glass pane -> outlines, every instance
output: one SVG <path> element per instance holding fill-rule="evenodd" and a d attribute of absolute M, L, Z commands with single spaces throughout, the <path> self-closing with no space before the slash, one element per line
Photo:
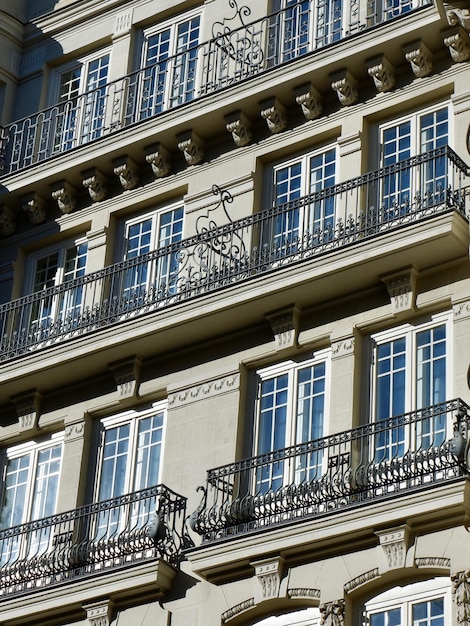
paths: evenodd
<path fill-rule="evenodd" d="M 323 437 L 325 394 L 325 363 L 320 364 L 299 370 L 297 384 L 297 426 L 296 443 L 305 443 Z M 296 465 L 296 482 L 318 479 L 322 473 L 323 450 L 319 449 L 302 455 Z"/>

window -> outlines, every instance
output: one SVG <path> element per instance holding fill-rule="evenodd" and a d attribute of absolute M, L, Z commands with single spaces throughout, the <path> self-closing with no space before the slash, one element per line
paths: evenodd
<path fill-rule="evenodd" d="M 81 59 L 60 69 L 58 75 L 58 84 L 55 101 L 58 105 L 55 109 L 56 114 L 54 144 L 54 151 L 64 151 L 97 138 L 101 136 L 104 130 L 106 99 L 105 87 L 107 83 L 110 58 L 110 53 L 101 54 Z"/>
<path fill-rule="evenodd" d="M 197 48 L 199 39 L 200 15 L 195 15 L 183 21 L 176 21 L 151 29 L 144 31 L 141 56 L 139 63 L 143 71 L 139 73 L 138 81 L 131 86 L 139 103 L 136 109 L 138 119 L 144 119 L 189 101 L 194 97 L 196 82 Z"/>
<path fill-rule="evenodd" d="M 56 435 L 47 441 L 39 443 L 33 442 L 19 445 L 4 452 L 2 466 L 2 494 L 0 520 L 0 529 L 9 529 L 29 521 L 38 520 L 52 515 L 56 512 L 56 508 L 62 452 L 62 435 Z M 32 558 L 43 554 L 48 548 L 51 537 L 51 525 L 27 533 L 15 532 L 0 541 L 0 564 L 4 565 L 26 557 Z"/>
<path fill-rule="evenodd" d="M 272 226 L 272 238 L 275 248 L 280 252 L 292 250 L 302 247 L 302 243 L 310 245 L 315 241 L 320 243 L 333 237 L 335 228 L 335 196 L 320 194 L 326 189 L 333 186 L 335 182 L 336 156 L 336 150 L 333 148 L 328 150 L 307 154 L 275 166 L 272 173 L 273 179 L 273 204 L 277 208 Z"/>
<path fill-rule="evenodd" d="M 328 362 L 326 353 L 320 353 L 315 360 L 301 363 L 290 362 L 258 372 L 259 382 L 255 449 L 255 455 L 261 455 L 290 446 L 320 438 L 324 435 L 327 404 L 327 390 Z M 273 490 L 277 490 L 287 484 L 309 481 L 319 478 L 322 474 L 323 456 L 322 450 L 316 450 L 295 457 L 294 467 L 290 466 L 289 460 L 279 460 L 262 466 L 257 470 L 256 483 L 256 491 L 263 493 Z"/>
<path fill-rule="evenodd" d="M 181 205 L 177 207 L 153 212 L 127 221 L 124 225 L 124 242 L 123 259 L 130 262 L 124 271 L 121 292 L 125 303 L 127 307 L 137 306 L 176 293 L 179 266 L 177 253 L 167 246 L 181 241 L 183 231 L 184 209 Z"/>
<path fill-rule="evenodd" d="M 449 120 L 447 105 L 384 125 L 380 129 L 380 142 L 381 166 L 386 167 L 394 165 L 419 154 L 431 154 L 432 150 L 447 145 L 449 141 Z M 440 157 L 424 160 L 420 167 L 403 167 L 392 173 L 383 177 L 383 185 L 381 193 L 381 203 L 385 210 L 397 210 L 401 213 L 407 212 L 413 204 L 421 202 L 432 204 L 443 200 L 447 185 L 446 159 L 444 155 Z"/>
<path fill-rule="evenodd" d="M 433 322 L 417 326 L 405 325 L 393 332 L 376 334 L 373 338 L 374 397 L 373 402 L 375 420 L 379 421 L 446 401 L 449 374 L 447 360 L 447 345 L 449 334 L 448 322 L 445 316 L 437 316 Z M 406 426 L 392 427 L 376 435 L 375 450 L 376 462 L 401 456 L 411 447 L 422 449 L 439 446 L 446 440 L 445 413 L 439 413 L 432 417 L 422 419 L 416 423 L 416 431 L 413 436 L 414 441 L 407 441 L 410 435 Z"/>
<path fill-rule="evenodd" d="M 163 437 L 166 409 L 165 403 L 157 403 L 145 411 L 130 411 L 117 416 L 103 419 L 100 424 L 100 444 L 98 476 L 95 499 L 101 502 L 158 485 L 160 480 Z M 151 520 L 156 508 L 155 498 L 136 499 L 134 502 L 125 506 L 116 501 L 116 505 L 103 511 L 98 517 L 96 538 L 113 536 L 127 528 L 140 528 Z"/>
<path fill-rule="evenodd" d="M 451 610 L 450 603 L 450 585 L 437 578 L 420 583 L 416 583 L 394 588 L 377 596 L 366 604 L 366 613 L 370 626 L 445 626 L 450 623 Z"/>
<path fill-rule="evenodd" d="M 23 323 L 29 314 L 28 325 L 33 333 L 39 332 L 42 338 L 47 338 L 49 332 L 68 326 L 73 327 L 81 311 L 83 292 L 83 286 L 74 284 L 75 279 L 85 275 L 87 251 L 87 243 L 83 240 L 78 240 L 73 243 L 60 248 L 51 249 L 47 252 L 36 254 L 30 258 L 30 265 L 32 272 L 30 279 L 30 287 L 26 292 L 36 294 L 29 307 L 29 311 L 23 311 Z M 70 283 L 70 288 L 61 290 L 53 290 L 60 285 L 66 286 Z"/>

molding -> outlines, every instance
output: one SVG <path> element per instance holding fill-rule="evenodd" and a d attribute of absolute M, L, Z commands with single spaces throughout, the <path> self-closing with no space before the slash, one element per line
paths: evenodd
<path fill-rule="evenodd" d="M 402 568 L 406 567 L 406 559 L 410 536 L 410 526 L 406 525 L 382 531 L 376 531 L 375 535 L 379 538 L 380 546 L 383 550 L 386 560 L 386 571 Z"/>
<path fill-rule="evenodd" d="M 446 12 L 446 16 L 449 24 L 452 25 L 458 25 L 462 26 L 465 30 L 470 31 L 470 9 L 466 8 L 454 7 L 445 2 L 444 4 Z M 460 4 L 467 5 L 467 2 L 460 2 Z M 454 0 L 453 4 L 459 3 Z"/>
<path fill-rule="evenodd" d="M 287 596 L 292 599 L 310 599 L 319 600 L 321 595 L 321 589 L 303 588 L 291 588 L 287 590 Z"/>
<path fill-rule="evenodd" d="M 354 355 L 355 341 L 355 336 L 350 336 L 336 341 L 332 341 L 331 345 L 332 347 L 332 359 L 339 358 L 350 356 Z"/>
<path fill-rule="evenodd" d="M 410 64 L 413 72 L 416 77 L 424 77 L 429 75 L 432 73 L 433 65 L 433 55 L 422 40 L 418 40 L 403 47 L 405 58 Z"/>
<path fill-rule="evenodd" d="M 286 129 L 287 125 L 287 111 L 284 105 L 275 97 L 271 97 L 260 102 L 259 105 L 261 118 L 266 121 L 269 131 L 273 134 L 279 133 Z"/>
<path fill-rule="evenodd" d="M 45 202 L 36 192 L 32 192 L 32 193 L 25 196 L 21 199 L 21 203 L 22 209 L 26 212 L 31 223 L 36 225 L 41 224 L 46 220 L 47 214 L 47 210 Z"/>
<path fill-rule="evenodd" d="M 154 174 L 156 178 L 162 178 L 168 175 L 171 170 L 171 157 L 169 152 L 161 143 L 157 143 L 150 146 L 145 150 L 147 151 L 146 158 L 146 162 L 151 165 Z"/>
<path fill-rule="evenodd" d="M 198 165 L 204 160 L 204 141 L 192 130 L 190 130 L 185 132 L 181 133 L 176 136 L 179 150 L 183 153 L 185 159 L 188 165 Z"/>
<path fill-rule="evenodd" d="M 347 595 L 361 586 L 376 579 L 380 577 L 379 568 L 375 568 L 361 574 L 348 582 L 344 586 L 344 590 Z"/>
<path fill-rule="evenodd" d="M 126 11 L 122 11 L 116 15 L 114 28 L 113 37 L 116 37 L 127 34 L 129 33 L 132 27 L 133 21 L 133 8 L 131 8 Z"/>
<path fill-rule="evenodd" d="M 83 186 L 88 190 L 90 197 L 93 202 L 99 202 L 105 199 L 108 190 L 105 176 L 96 168 L 92 168 L 83 172 L 82 173 L 83 181 Z"/>
<path fill-rule="evenodd" d="M 19 424 L 19 430 L 21 433 L 29 431 L 36 431 L 38 428 L 41 406 L 42 395 L 35 389 L 12 397 L 11 400 L 15 406 Z"/>
<path fill-rule="evenodd" d="M 362 131 L 358 131 L 358 132 L 351 135 L 345 136 L 340 136 L 337 141 L 339 147 L 340 157 L 343 157 L 348 155 L 353 154 L 362 150 Z"/>
<path fill-rule="evenodd" d="M 368 74 L 373 80 L 376 88 L 379 93 L 390 91 L 395 85 L 395 69 L 388 59 L 383 55 L 367 60 L 366 64 L 368 68 Z"/>
<path fill-rule="evenodd" d="M 240 111 L 235 112 L 225 116 L 226 130 L 232 134 L 233 141 L 237 147 L 243 147 L 249 144 L 252 140 L 252 125 L 250 120 Z"/>
<path fill-rule="evenodd" d="M 254 598 L 250 598 L 232 607 L 226 611 L 221 615 L 222 621 L 224 623 L 226 623 L 232 619 L 232 618 L 237 616 L 255 606 L 255 602 Z"/>
<path fill-rule="evenodd" d="M 385 285 L 389 294 L 394 315 L 395 314 L 416 311 L 416 286 L 418 273 L 414 266 L 406 269 L 386 275 L 380 277 L 382 281 Z"/>
<path fill-rule="evenodd" d="M 320 92 L 310 83 L 307 83 L 298 87 L 294 90 L 296 103 L 301 107 L 301 109 L 304 116 L 307 120 L 313 120 L 317 118 L 322 114 L 323 106 L 323 98 Z"/>
<path fill-rule="evenodd" d="M 66 425 L 64 431 L 64 442 L 72 442 L 78 440 L 82 440 L 84 436 L 85 428 L 85 420 L 81 420 L 81 421 L 71 424 Z"/>
<path fill-rule="evenodd" d="M 358 98 L 358 82 L 350 72 L 346 69 L 342 69 L 337 72 L 330 74 L 331 87 L 337 94 L 339 101 L 342 106 L 348 106 L 357 102 Z"/>
<path fill-rule="evenodd" d="M 187 404 L 233 391 L 239 387 L 240 376 L 239 372 L 215 380 L 209 381 L 191 387 L 168 393 L 168 408 L 176 408 Z"/>
<path fill-rule="evenodd" d="M 280 351 L 286 348 L 298 347 L 298 340 L 300 321 L 301 309 L 295 304 L 282 309 L 266 314 L 266 318 L 270 324 L 273 333 L 276 346 L 276 351 Z"/>
<path fill-rule="evenodd" d="M 51 194 L 53 199 L 57 201 L 59 209 L 63 214 L 70 214 L 77 206 L 77 197 L 75 188 L 65 180 L 61 180 L 51 186 Z"/>
<path fill-rule="evenodd" d="M 470 318 L 470 301 L 463 301 L 465 302 L 456 303 L 453 307 L 453 317 L 454 321 L 463 320 Z"/>
<path fill-rule="evenodd" d="M 113 161 L 113 169 L 114 173 L 119 179 L 120 184 L 124 190 L 130 190 L 135 188 L 139 181 L 139 169 L 137 164 L 129 157 L 126 155 Z"/>
<path fill-rule="evenodd" d="M 449 558 L 441 557 L 416 557 L 415 560 L 415 566 L 419 568 L 443 568 L 449 571 L 451 566 L 451 561 Z"/>
<path fill-rule="evenodd" d="M 101 247 L 107 244 L 106 243 L 108 229 L 108 225 L 101 228 L 93 231 L 88 231 L 86 237 L 88 245 L 88 250 L 90 251 Z"/>

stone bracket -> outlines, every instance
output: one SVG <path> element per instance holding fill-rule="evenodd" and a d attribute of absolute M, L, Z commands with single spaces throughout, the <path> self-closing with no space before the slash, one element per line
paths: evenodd
<path fill-rule="evenodd" d="M 16 217 L 14 212 L 11 208 L 4 205 L 0 205 L 0 235 L 5 237 L 14 234 L 16 227 Z"/>
<path fill-rule="evenodd" d="M 418 273 L 416 269 L 412 267 L 387 275 L 381 276 L 381 279 L 385 284 L 389 294 L 391 301 L 393 312 L 395 314 L 406 312 L 414 311 L 416 307 L 416 285 Z"/>
<path fill-rule="evenodd" d="M 160 143 L 157 143 L 148 147 L 147 150 L 146 160 L 151 166 L 154 174 L 156 178 L 162 178 L 168 175 L 171 170 L 171 159 L 169 151 Z"/>
<path fill-rule="evenodd" d="M 226 130 L 232 134 L 233 141 L 237 147 L 242 147 L 248 145 L 252 139 L 252 125 L 250 120 L 240 111 L 235 112 L 225 116 Z"/>
<path fill-rule="evenodd" d="M 113 607 L 113 603 L 110 599 L 107 599 L 83 605 L 83 608 L 86 612 L 86 618 L 90 626 L 109 626 L 111 622 Z"/>
<path fill-rule="evenodd" d="M 425 44 L 420 39 L 403 47 L 405 58 L 409 63 L 413 72 L 416 77 L 424 77 L 431 74 L 433 66 L 433 55 Z"/>
<path fill-rule="evenodd" d="M 385 557 L 385 567 L 380 569 L 387 571 L 405 567 L 410 538 L 410 530 L 409 525 L 405 525 L 390 529 L 374 532 L 378 538 Z"/>
<path fill-rule="evenodd" d="M 72 185 L 65 180 L 61 180 L 51 187 L 51 194 L 53 199 L 57 201 L 59 209 L 63 214 L 69 214 L 77 207 L 77 198 L 76 191 Z"/>
<path fill-rule="evenodd" d="M 281 581 L 283 576 L 284 566 L 284 559 L 279 556 L 273 558 L 256 561 L 251 563 L 255 570 L 255 574 L 256 580 L 254 598 L 256 603 L 266 600 L 280 597 L 281 587 Z"/>
<path fill-rule="evenodd" d="M 139 181 L 139 173 L 137 164 L 132 159 L 126 155 L 126 156 L 113 160 L 113 169 L 114 173 L 119 179 L 120 184 L 124 190 L 130 190 L 135 188 Z"/>
<path fill-rule="evenodd" d="M 344 106 L 348 106 L 357 102 L 358 98 L 358 83 L 354 76 L 347 69 L 343 69 L 330 74 L 331 86 L 334 91 L 336 91 L 340 104 Z"/>
<path fill-rule="evenodd" d="M 287 111 L 283 104 L 275 97 L 271 97 L 259 103 L 261 117 L 266 121 L 268 128 L 273 135 L 281 132 L 287 127 Z"/>
<path fill-rule="evenodd" d="M 315 89 L 311 83 L 308 83 L 295 88 L 295 98 L 297 103 L 301 108 L 304 117 L 308 120 L 313 120 L 317 118 L 321 115 L 323 108 L 323 98 L 319 91 Z"/>
<path fill-rule="evenodd" d="M 138 395 L 140 383 L 140 376 L 142 361 L 136 356 L 134 356 L 124 360 L 110 363 L 108 367 L 112 371 L 117 387 L 117 389 L 122 399 L 132 398 Z"/>
<path fill-rule="evenodd" d="M 266 318 L 270 324 L 273 332 L 277 351 L 287 348 L 298 347 L 298 338 L 300 321 L 301 309 L 295 305 L 266 314 Z"/>
<path fill-rule="evenodd" d="M 368 73 L 374 81 L 375 87 L 379 93 L 390 91 L 395 85 L 395 69 L 388 59 L 383 55 L 368 60 L 366 63 L 368 68 Z"/>
<path fill-rule="evenodd" d="M 22 209 L 26 212 L 31 223 L 37 225 L 42 223 L 46 220 L 47 214 L 46 203 L 36 192 L 32 192 L 32 193 L 22 197 L 21 202 Z"/>
<path fill-rule="evenodd" d="M 190 130 L 177 135 L 178 148 L 183 154 L 188 165 L 196 165 L 201 163 L 204 158 L 204 142 L 194 131 Z"/>
<path fill-rule="evenodd" d="M 88 190 L 90 197 L 93 202 L 98 202 L 103 200 L 106 196 L 108 191 L 105 176 L 96 168 L 92 168 L 83 172 L 82 173 L 83 181 L 83 186 Z"/>
<path fill-rule="evenodd" d="M 20 432 L 30 431 L 34 431 L 38 429 L 42 396 L 37 390 L 30 390 L 26 392 L 12 397 L 11 400 L 15 406 L 19 422 L 19 428 Z"/>
<path fill-rule="evenodd" d="M 466 61 L 470 59 L 470 38 L 468 33 L 461 25 L 456 25 L 442 31 L 444 43 L 449 49 L 450 55 L 454 62 L 458 63 Z"/>

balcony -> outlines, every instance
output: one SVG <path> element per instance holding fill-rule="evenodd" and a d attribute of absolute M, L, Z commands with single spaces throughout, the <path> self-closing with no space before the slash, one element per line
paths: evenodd
<path fill-rule="evenodd" d="M 184 530 L 186 499 L 161 485 L 110 500 L 95 503 L 11 528 L 0 529 L 0 601 L 18 595 L 31 593 L 44 587 L 59 586 L 101 576 L 127 568 L 162 559 L 171 566 L 177 567 L 182 558 L 182 550 L 193 544 Z"/>
<path fill-rule="evenodd" d="M 106 85 L 12 123 L 1 129 L 0 172 L 4 175 L 11 174 L 155 117 L 190 102 L 213 94 L 290 62 L 432 4 L 432 0 L 358 0 L 352 3 L 326 0 L 316 2 L 304 0 L 290 5 L 285 9 L 247 24 L 244 19 L 252 13 L 248 7 L 240 7 L 232 0 L 229 6 L 235 10 L 235 15 L 212 24 L 213 38 L 162 62 L 139 70 Z"/>
<path fill-rule="evenodd" d="M 465 163 L 447 146 L 321 190 L 294 201 L 267 209 L 218 227 L 209 215 L 199 217 L 196 224 L 197 235 L 154 251 L 15 300 L 0 306 L 0 362 L 15 360 L 25 355 L 147 315 L 274 273 L 356 245 L 447 213 L 457 212 L 467 218 L 464 178 L 469 172 Z M 214 193 L 220 194 L 220 204 L 228 216 L 227 204 L 232 200 L 230 194 L 215 187 Z"/>
<path fill-rule="evenodd" d="M 457 399 L 283 449 L 239 461 L 208 471 L 206 486 L 198 488 L 204 492 L 202 502 L 190 519 L 191 528 L 203 537 L 203 545 L 240 538 L 252 533 L 271 530 L 298 522 L 322 518 L 382 501 L 431 489 L 461 480 L 470 473 L 468 453 L 470 408 L 462 400 Z M 453 436 L 446 440 L 446 424 L 453 423 Z"/>

